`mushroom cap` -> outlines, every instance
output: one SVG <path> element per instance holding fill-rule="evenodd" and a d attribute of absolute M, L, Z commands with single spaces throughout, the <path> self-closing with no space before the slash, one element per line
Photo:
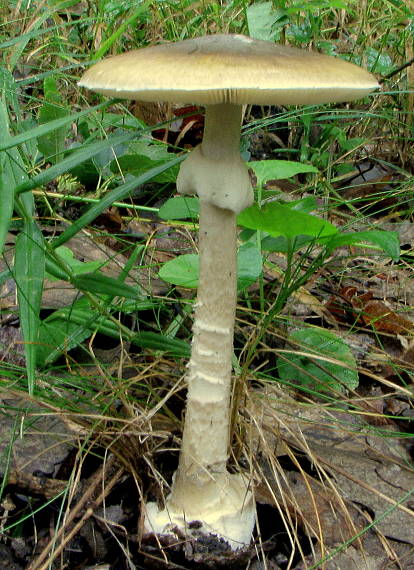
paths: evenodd
<path fill-rule="evenodd" d="M 243 104 L 251 103 L 262 104 L 313 104 L 348 101 L 364 96 L 379 86 L 377 81 L 370 73 L 351 63 L 335 57 L 254 39 L 241 35 L 223 35 L 217 34 L 144 48 L 105 59 L 89 68 L 80 80 L 79 85 L 109 96 L 146 101 L 155 101 L 193 103 L 204 105 L 224 103 Z"/>

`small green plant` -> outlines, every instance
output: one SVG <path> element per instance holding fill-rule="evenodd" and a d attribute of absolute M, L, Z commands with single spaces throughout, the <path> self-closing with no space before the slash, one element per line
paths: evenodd
<path fill-rule="evenodd" d="M 300 389 L 312 391 L 321 394 L 330 394 L 337 392 L 342 393 L 346 391 L 357 389 L 359 382 L 359 377 L 355 360 L 350 349 L 344 340 L 331 331 L 317 327 L 308 327 L 295 330 L 288 336 L 287 340 L 292 346 L 292 350 L 283 350 L 277 360 L 277 368 L 281 381 L 296 386 Z"/>
<path fill-rule="evenodd" d="M 183 254 L 165 263 L 159 271 L 159 277 L 169 283 L 189 288 L 198 288 L 199 262 L 198 254 Z M 260 250 L 252 243 L 247 242 L 241 245 L 238 251 L 237 263 L 238 275 L 237 273 L 239 292 L 252 284 L 258 279 L 262 271 L 262 258 Z"/>
<path fill-rule="evenodd" d="M 84 120 L 93 113 L 93 109 L 69 115 L 57 91 L 55 80 L 45 80 L 45 99 L 40 111 L 37 125 L 21 133 L 11 135 L 8 108 L 18 104 L 16 81 L 5 68 L 0 76 L 0 189 L 2 205 L 0 209 L 0 255 L 3 251 L 7 233 L 11 227 L 13 211 L 18 215 L 14 262 L 0 277 L 1 283 L 11 277 L 16 281 L 20 324 L 24 342 L 28 388 L 30 394 L 34 391 L 36 366 L 50 364 L 62 353 L 76 346 L 94 331 L 105 330 L 108 335 L 119 338 L 120 331 L 111 311 L 119 311 L 119 304 L 111 305 L 113 298 L 121 298 L 137 301 L 137 290 L 118 279 L 108 277 L 92 266 L 74 260 L 69 249 L 63 246 L 115 201 L 124 199 L 136 188 L 147 181 L 162 175 L 181 161 L 183 157 L 172 157 L 163 152 L 159 145 L 148 151 L 148 142 L 139 146 L 144 166 L 139 172 L 128 174 L 127 180 L 117 179 L 110 167 L 115 156 L 127 153 L 129 140 L 143 137 L 145 129 L 117 132 L 106 140 L 97 142 L 90 136 L 87 122 L 82 130 L 88 138 L 81 144 L 71 149 L 65 149 L 63 135 L 70 124 L 77 120 Z M 101 177 L 108 180 L 109 191 L 77 220 L 55 239 L 45 238 L 39 227 L 33 190 L 46 185 L 62 174 L 77 173 L 81 178 L 86 169 L 97 180 Z M 68 282 L 88 298 L 45 318 L 41 318 L 42 296 L 45 275 Z M 174 339 L 164 339 L 159 333 L 146 331 L 138 335 L 124 326 L 123 332 L 132 342 L 148 344 L 159 349 L 168 345 L 176 353 L 187 353 L 187 344 Z M 34 163 L 39 152 L 53 164 L 32 177 L 28 175 L 27 163 Z M 137 307 L 130 304 L 125 311 L 133 312 Z M 106 107 L 106 103 L 95 108 L 102 109 Z M 134 252 L 139 253 L 140 245 Z"/>
<path fill-rule="evenodd" d="M 238 215 L 238 226 L 253 231 L 240 234 L 246 238 L 239 249 L 238 263 L 239 271 L 239 289 L 244 288 L 256 281 L 261 275 L 262 251 L 273 252 L 294 253 L 310 246 L 322 248 L 318 256 L 320 261 L 315 267 L 320 267 L 336 248 L 346 245 L 351 246 L 362 246 L 367 241 L 378 251 L 382 251 L 394 260 L 399 259 L 399 238 L 396 232 L 373 230 L 353 232 L 343 231 L 321 217 L 311 213 L 319 210 L 315 198 L 310 197 L 286 203 L 279 201 L 277 193 L 265 190 L 265 184 L 271 179 L 288 179 L 303 173 L 317 174 L 318 170 L 312 165 L 282 160 L 268 160 L 248 163 L 256 175 L 257 182 L 255 192 L 258 201 Z M 162 279 L 172 284 L 192 288 L 198 287 L 198 254 L 185 254 L 165 263 L 158 274 Z M 160 217 L 167 220 L 194 219 L 199 211 L 198 198 L 190 197 L 175 197 L 166 201 L 159 211 Z M 290 291 L 290 294 L 303 283 L 299 279 Z"/>
<path fill-rule="evenodd" d="M 0 277 L 2 293 L 14 278 L 19 303 L 14 317 L 3 304 L 1 371 L 2 395 L 33 393 L 27 399 L 77 423 L 85 440 L 122 455 L 122 465 L 136 469 L 131 446 L 138 421 L 154 430 L 142 453 L 149 466 L 149 479 L 157 471 L 150 459 L 172 451 L 161 439 L 173 423 L 173 433 L 178 433 L 177 408 L 169 408 L 168 391 L 180 389 L 182 368 L 171 355 L 188 358 L 192 299 L 177 299 L 182 291 L 159 296 L 143 291 L 138 279 L 131 285 L 131 274 L 141 266 L 144 241 L 141 234 L 111 235 L 131 263 L 121 267 L 116 277 L 107 278 L 101 262 L 82 262 L 72 255 L 70 239 L 87 231 L 95 239 L 94 219 L 112 205 L 119 208 L 121 215 L 145 212 L 157 215 L 159 202 L 171 194 L 180 158 L 168 153 L 165 146 L 150 139 L 150 129 L 133 115 L 133 107 L 87 95 L 75 86 L 84 62 L 154 43 L 214 33 L 240 33 L 267 40 L 315 49 L 356 63 L 382 76 L 380 97 L 352 106 L 296 109 L 283 107 L 254 109 L 244 130 L 246 151 L 250 133 L 262 129 L 276 137 L 269 157 L 290 157 L 289 164 L 258 161 L 249 165 L 256 172 L 256 206 L 239 218 L 238 320 L 232 366 L 250 388 L 238 397 L 258 398 L 265 387 L 267 412 L 262 431 L 280 439 L 280 426 L 293 410 L 293 423 L 299 425 L 296 409 L 311 411 L 316 434 L 321 418 L 329 433 L 344 434 L 369 440 L 376 433 L 381 454 L 387 444 L 412 437 L 410 418 L 396 411 L 395 403 L 412 406 L 408 366 L 393 361 L 380 334 L 375 335 L 382 357 L 398 379 L 376 371 L 377 402 L 389 412 L 369 414 L 387 422 L 383 427 L 365 423 L 364 391 L 352 392 L 357 385 L 356 363 L 347 346 L 346 324 L 341 322 L 338 333 L 297 322 L 289 311 L 289 334 L 285 340 L 287 298 L 296 291 L 298 300 L 308 293 L 317 304 L 326 300 L 326 286 L 336 292 L 350 277 L 370 286 L 366 276 L 382 281 L 384 274 L 391 292 L 404 264 L 408 272 L 414 259 L 407 243 L 399 265 L 397 234 L 382 231 L 384 218 L 372 217 L 372 205 L 387 197 L 387 223 L 409 224 L 413 213 L 411 164 L 413 112 L 411 51 L 413 8 L 405 1 L 282 0 L 277 2 L 240 0 L 197 2 L 190 0 L 102 0 L 84 3 L 76 0 L 12 1 L 0 5 L 0 250 L 5 250 Z M 346 176 L 370 160 L 390 168 L 392 185 L 377 183 L 374 194 L 346 201 L 341 193 Z M 309 564 L 316 569 L 332 558 L 339 567 L 361 532 L 332 549 L 322 521 L 305 520 L 306 529 L 321 527 L 320 537 L 311 536 L 317 553 Z M 177 224 L 178 231 L 198 225 L 199 199 L 179 197 L 168 200 L 159 208 L 159 215 L 164 221 L 186 220 Z M 198 257 L 193 254 L 161 266 L 160 276 L 175 286 L 197 285 Z M 96 333 L 146 349 L 128 351 L 126 367 L 107 365 L 95 350 Z M 37 497 L 11 518 L 4 516 L 3 535 L 26 538 L 30 520 L 41 523 L 36 514 L 49 503 Z M 77 296 L 76 300 L 54 311 L 41 303 L 44 280 L 55 286 L 58 279 Z M 298 517 L 287 514 L 285 545 L 291 540 L 290 559 L 306 556 L 304 538 L 299 535 L 303 512 L 312 513 L 313 505 L 301 509 Z M 303 429 L 307 444 L 288 450 L 300 471 L 307 453 L 317 471 L 326 469 L 332 483 L 333 457 L 329 456 L 329 470 Z M 33 419 L 23 403 L 19 411 L 5 404 L 2 413 L 15 416 L 15 426 L 8 450 L 10 458 L 15 454 L 14 437 L 32 439 L 23 427 Z M 267 187 L 268 180 L 298 176 L 304 191 L 312 195 L 295 200 Z M 398 524 L 406 498 L 380 489 L 391 504 L 362 531 L 380 529 L 394 508 Z M 7 351 L 7 319 L 11 318 L 13 332 L 22 333 L 26 367 L 12 362 L 18 350 Z M 271 452 L 257 457 L 249 446 L 239 449 L 260 478 L 260 460 L 275 462 L 273 441 L 260 438 Z M 52 503 L 55 531 L 46 563 L 55 564 L 53 550 L 68 519 L 62 509 L 56 517 L 57 495 Z M 236 423 L 240 430 L 254 430 L 261 417 L 250 417 L 247 405 Z M 368 371 L 358 353 L 358 365 L 364 368 L 364 389 L 370 387 Z M 410 469 L 402 454 L 397 468 L 401 476 Z M 292 392 L 274 381 L 294 387 L 296 407 L 290 408 Z M 344 400 L 349 403 L 348 421 L 334 416 L 345 411 Z M 276 465 L 273 479 L 278 481 L 284 466 Z M 80 462 L 90 451 L 89 444 L 79 451 Z M 314 499 L 313 475 L 305 474 Z M 360 564 L 374 562 L 366 551 Z M 391 550 L 399 556 L 398 544 L 389 541 Z M 157 438 L 158 418 L 162 417 L 161 438 Z M 62 552 L 62 564 L 73 565 Z M 364 485 L 373 483 L 368 472 Z M 0 492 L 7 491 L 5 476 Z M 358 477 L 351 469 L 348 480 Z M 134 376 L 125 368 L 133 364 Z M 299 497 L 296 484 L 292 497 Z"/>

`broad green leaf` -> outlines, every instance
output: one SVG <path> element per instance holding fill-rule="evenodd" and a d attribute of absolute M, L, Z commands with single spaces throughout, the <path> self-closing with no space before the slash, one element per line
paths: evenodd
<path fill-rule="evenodd" d="M 87 274 L 79 275 L 72 278 L 71 282 L 77 289 L 84 290 L 97 294 L 126 297 L 126 298 L 135 299 L 138 293 L 136 289 L 119 280 L 111 278 L 100 273 L 89 273 Z"/>
<path fill-rule="evenodd" d="M 253 243 L 245 243 L 239 247 L 237 263 L 238 287 L 239 290 L 244 289 L 254 283 L 260 276 L 262 272 L 262 266 L 263 264 L 261 252 Z"/>
<path fill-rule="evenodd" d="M 82 262 L 75 258 L 73 251 L 69 248 L 65 246 L 60 247 L 55 249 L 55 253 L 69 266 L 74 276 L 81 275 L 87 273 L 92 273 L 100 268 L 105 265 L 106 261 L 98 261 Z"/>
<path fill-rule="evenodd" d="M 270 41 L 274 41 L 278 33 L 274 29 L 276 22 L 283 16 L 283 12 L 280 10 L 275 10 L 271 1 L 254 3 L 246 8 L 246 16 L 249 36 L 255 39 Z"/>
<path fill-rule="evenodd" d="M 135 154 L 142 155 L 146 157 L 155 161 L 163 162 L 167 161 L 171 158 L 171 154 L 168 150 L 168 145 L 157 140 L 146 138 L 142 138 L 133 141 L 129 143 L 128 148 L 128 154 Z"/>
<path fill-rule="evenodd" d="M 282 160 L 265 160 L 261 161 L 252 161 L 247 164 L 253 170 L 257 179 L 257 186 L 261 187 L 270 180 L 286 179 L 302 173 L 318 173 L 318 169 L 311 165 L 298 162 Z"/>
<path fill-rule="evenodd" d="M 261 246 L 264 251 L 285 253 L 297 251 L 302 248 L 306 245 L 311 243 L 315 241 L 315 238 L 309 236 L 303 235 L 299 235 L 292 238 L 288 238 L 282 235 L 277 237 L 267 236 L 264 237 L 261 242 Z"/>
<path fill-rule="evenodd" d="M 395 63 L 392 58 L 382 47 L 380 51 L 371 46 L 367 46 L 364 52 L 364 60 L 366 57 L 366 63 L 368 68 L 374 73 L 382 75 L 386 75 L 393 71 L 395 67 Z"/>
<path fill-rule="evenodd" d="M 165 281 L 174 285 L 190 288 L 197 288 L 199 275 L 199 256 L 196 254 L 183 254 L 165 263 L 161 268 L 159 272 L 159 277 Z M 262 260 L 260 252 L 254 244 L 248 243 L 240 246 L 237 257 L 237 265 L 238 289 L 243 289 L 252 284 L 260 276 L 262 269 Z"/>
<path fill-rule="evenodd" d="M 318 204 L 315 196 L 307 196 L 307 197 L 287 203 L 288 207 L 292 208 L 292 209 L 306 213 L 310 213 L 314 211 L 318 208 Z"/>
<path fill-rule="evenodd" d="M 276 202 L 266 204 L 260 209 L 256 203 L 240 213 L 238 217 L 238 222 L 240 225 L 251 229 L 264 231 L 275 237 L 282 235 L 288 238 L 294 238 L 301 235 L 306 235 L 318 238 L 322 238 L 333 235 L 337 233 L 337 228 L 327 221 L 312 215 L 301 212 Z"/>
<path fill-rule="evenodd" d="M 198 284 L 199 268 L 199 256 L 196 254 L 184 254 L 176 257 L 165 263 L 159 270 L 159 277 L 165 281 L 174 285 L 190 288 L 197 288 Z"/>
<path fill-rule="evenodd" d="M 277 366 L 280 379 L 321 393 L 328 393 L 333 390 L 338 391 L 353 390 L 358 386 L 359 380 L 356 361 L 348 345 L 338 336 L 328 330 L 317 327 L 307 327 L 292 332 L 288 338 L 295 345 L 292 350 L 278 357 Z"/>
<path fill-rule="evenodd" d="M 97 173 L 105 178 L 110 177 L 110 165 L 120 159 L 126 153 L 128 146 L 128 141 L 112 145 L 113 146 L 104 148 L 98 153 L 93 156 L 90 162 L 94 167 Z M 78 173 L 79 167 L 71 171 L 76 177 Z M 114 131 L 114 134 L 124 131 L 123 129 L 118 129 Z M 89 166 L 89 160 L 87 163 L 83 163 L 84 166 Z M 116 173 L 119 174 L 119 169 Z"/>
<path fill-rule="evenodd" d="M 53 75 L 45 78 L 43 87 L 44 91 L 44 101 L 39 113 L 39 123 L 42 124 L 62 118 L 70 114 L 68 109 L 63 104 L 62 97 L 58 89 L 56 81 Z M 65 138 L 71 126 L 67 124 L 42 135 L 38 139 L 38 148 L 45 158 L 54 163 L 59 162 L 65 149 Z"/>
<path fill-rule="evenodd" d="M 65 246 L 56 248 L 55 253 L 70 269 L 73 276 L 81 275 L 87 273 L 92 273 L 100 269 L 106 263 L 103 261 L 98 261 L 82 262 L 75 258 L 73 251 L 69 248 Z M 48 278 L 53 281 L 62 279 L 66 281 L 70 280 L 71 276 L 62 269 L 54 260 L 47 258 L 46 261 L 46 270 L 48 273 Z"/>
<path fill-rule="evenodd" d="M 339 233 L 331 238 L 327 241 L 327 246 L 330 251 L 345 245 L 361 245 L 361 242 L 368 242 L 377 246 L 380 248 L 395 261 L 399 260 L 400 252 L 400 245 L 398 233 L 393 231 L 373 230 L 369 230 L 365 231 L 344 233 Z"/>
<path fill-rule="evenodd" d="M 196 219 L 199 214 L 199 199 L 196 197 L 181 196 L 168 199 L 159 209 L 158 215 L 162 219 L 170 220 L 181 219 Z"/>
<path fill-rule="evenodd" d="M 120 171 L 124 174 L 128 173 L 134 176 L 140 176 L 150 169 L 163 164 L 166 160 L 154 160 L 145 155 L 137 154 L 126 154 L 116 159 L 118 160 L 112 162 L 110 166 L 112 172 L 117 173 Z M 174 165 L 174 166 L 154 177 L 154 181 L 161 183 L 175 183 L 178 172 L 178 165 Z M 171 155 L 167 158 L 170 159 Z"/>

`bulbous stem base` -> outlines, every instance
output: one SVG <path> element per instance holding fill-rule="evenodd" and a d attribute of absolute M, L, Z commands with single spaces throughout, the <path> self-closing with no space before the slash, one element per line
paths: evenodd
<path fill-rule="evenodd" d="M 255 522 L 255 507 L 252 495 L 247 486 L 248 482 L 241 474 L 230 474 L 226 472 L 222 474 L 202 489 L 188 487 L 186 495 L 182 505 L 178 504 L 168 496 L 165 508 L 160 511 L 156 503 L 147 503 L 146 508 L 145 528 L 147 532 L 153 532 L 159 535 L 176 535 L 178 539 L 185 536 L 197 539 L 201 536 L 212 535 L 227 542 L 232 550 L 244 549 L 250 545 Z"/>

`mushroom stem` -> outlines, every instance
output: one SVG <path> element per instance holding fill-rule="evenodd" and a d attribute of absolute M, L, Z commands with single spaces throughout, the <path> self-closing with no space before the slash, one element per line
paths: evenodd
<path fill-rule="evenodd" d="M 221 162 L 228 160 L 235 160 L 240 161 L 240 142 L 242 115 L 242 106 L 229 103 L 223 103 L 215 105 L 210 105 L 206 106 L 205 115 L 205 123 L 201 150 L 204 157 L 210 160 Z"/>
<path fill-rule="evenodd" d="M 202 481 L 211 479 L 212 474 L 226 471 L 229 442 L 229 415 L 234 327 L 237 291 L 237 271 L 236 216 L 234 211 L 217 207 L 206 199 L 200 198 L 199 240 L 199 282 L 194 320 L 191 358 L 189 364 L 187 406 L 179 468 L 173 496 L 182 476 Z M 224 170 L 228 171 L 228 163 L 240 164 L 240 150 L 241 106 L 222 104 L 207 107 L 204 134 L 201 149 L 201 157 L 216 164 L 227 162 Z M 212 181 L 212 195 L 226 193 L 226 176 L 224 173 L 218 189 L 216 180 Z M 193 191 L 198 192 L 198 185 L 195 179 Z M 246 168 L 242 163 L 242 174 Z M 204 182 L 210 181 L 204 177 Z"/>
<path fill-rule="evenodd" d="M 242 106 L 227 103 L 206 106 L 204 134 L 202 144 L 193 150 L 182 165 L 177 180 L 177 190 L 183 194 L 197 194 L 201 201 L 238 213 L 253 202 L 253 192 L 247 167 L 240 156 L 240 137 L 242 113 Z"/>
<path fill-rule="evenodd" d="M 200 486 L 214 478 L 215 474 L 225 472 L 229 445 L 229 414 L 233 345 L 233 336 L 236 301 L 236 228 L 234 212 L 219 208 L 202 201 L 200 207 L 199 253 L 200 265 L 199 283 L 193 329 L 192 353 L 189 364 L 187 405 L 179 467 L 172 495 L 172 499 L 177 495 L 179 486 L 187 487 L 189 479 Z"/>
<path fill-rule="evenodd" d="M 240 157 L 241 106 L 221 104 L 207 107 L 204 137 L 201 146 L 194 150 L 182 166 L 177 182 L 177 189 L 183 193 L 197 193 L 200 198 L 199 252 L 200 273 L 193 329 L 192 351 L 189 365 L 187 406 L 179 464 L 165 511 L 157 512 L 154 505 L 147 504 L 147 525 L 161 535 L 169 525 L 178 525 L 188 532 L 188 523 L 197 520 L 201 522 L 203 533 L 211 533 L 223 538 L 235 549 L 248 545 L 254 525 L 254 502 L 245 477 L 241 474 L 229 474 L 226 468 L 229 451 L 230 401 L 234 326 L 237 295 L 237 274 L 236 213 L 252 202 L 252 191 L 247 169 Z"/>

